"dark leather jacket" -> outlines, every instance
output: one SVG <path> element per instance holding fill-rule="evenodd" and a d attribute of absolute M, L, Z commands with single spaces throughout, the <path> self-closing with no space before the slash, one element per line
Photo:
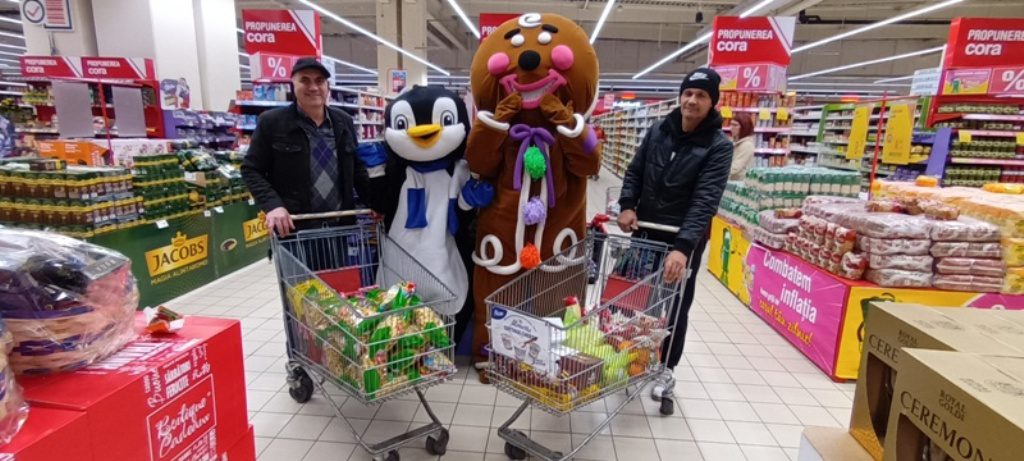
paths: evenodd
<path fill-rule="evenodd" d="M 723 119 L 714 107 L 705 119 L 693 132 L 683 133 L 681 126 L 681 112 L 677 107 L 664 119 L 651 126 L 624 176 L 622 191 L 619 202 L 622 210 L 635 209 L 639 220 L 680 227 L 678 234 L 660 236 L 655 232 L 650 234 L 655 238 L 669 242 L 673 247 L 689 256 L 704 239 L 712 218 L 716 213 L 729 176 L 734 144 L 721 131 Z"/>
<path fill-rule="evenodd" d="M 258 205 L 267 212 L 281 206 L 285 207 L 291 214 L 310 212 L 312 192 L 309 140 L 301 125 L 301 115 L 294 103 L 288 106 L 268 110 L 260 116 L 247 153 L 241 168 L 242 177 Z M 358 140 L 352 119 L 347 113 L 328 106 L 329 115 L 334 131 L 338 161 L 338 181 L 341 209 L 352 209 L 356 207 L 355 192 L 365 203 L 370 197 L 369 179 L 366 167 L 356 154 Z"/>

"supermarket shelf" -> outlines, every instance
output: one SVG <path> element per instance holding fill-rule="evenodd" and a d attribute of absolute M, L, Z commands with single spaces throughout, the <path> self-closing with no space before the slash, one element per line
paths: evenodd
<path fill-rule="evenodd" d="M 238 127 L 238 129 L 245 131 L 254 131 L 256 127 L 255 123 L 254 125 L 243 125 Z"/>
<path fill-rule="evenodd" d="M 973 136 L 1002 137 L 1016 137 L 1017 132 L 1013 131 L 1006 131 L 984 130 L 960 130 L 957 132 L 963 133 L 967 133 Z"/>
<path fill-rule="evenodd" d="M 16 133 L 39 134 L 58 134 L 60 130 L 53 128 L 15 128 Z"/>
<path fill-rule="evenodd" d="M 807 131 L 791 131 L 793 132 L 789 132 L 790 136 L 800 136 L 813 137 L 817 137 L 818 133 L 817 132 Z"/>
<path fill-rule="evenodd" d="M 730 107 L 731 110 L 735 112 L 743 112 L 758 113 L 763 110 L 766 110 L 770 112 L 776 112 L 778 108 L 772 107 L 767 107 L 763 108 L 757 107 Z M 728 107 L 727 105 L 722 107 Z"/>
<path fill-rule="evenodd" d="M 818 154 L 819 152 L 817 149 L 800 147 L 801 146 L 791 146 L 790 149 L 791 152 L 805 154 Z"/>
<path fill-rule="evenodd" d="M 754 132 L 757 133 L 787 133 L 792 128 L 788 127 L 755 127 Z M 722 130 L 727 132 L 731 131 L 731 127 L 722 127 Z"/>
<path fill-rule="evenodd" d="M 1024 122 L 1024 115 L 1007 115 L 985 114 L 965 114 L 961 119 L 968 120 L 997 121 L 1017 121 Z"/>
<path fill-rule="evenodd" d="M 1004 166 L 1024 166 L 1024 159 L 1000 159 L 978 158 L 972 158 L 954 157 L 950 159 L 950 163 L 957 164 L 987 165 Z"/>
<path fill-rule="evenodd" d="M 781 155 L 789 153 L 789 149 L 782 149 L 760 148 L 755 149 L 755 153 L 764 154 Z"/>
<path fill-rule="evenodd" d="M 853 126 L 835 126 L 831 127 L 825 127 L 826 132 L 827 131 L 844 131 L 851 130 Z"/>
<path fill-rule="evenodd" d="M 267 101 L 245 100 L 239 100 L 234 103 L 238 106 L 245 107 L 272 107 L 285 106 L 291 103 L 287 101 Z"/>

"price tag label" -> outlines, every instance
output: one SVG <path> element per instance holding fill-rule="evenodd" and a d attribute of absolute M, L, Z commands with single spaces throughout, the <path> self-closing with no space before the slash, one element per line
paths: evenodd
<path fill-rule="evenodd" d="M 958 131 L 958 138 L 960 142 L 965 143 L 971 143 L 972 141 L 972 135 L 971 133 L 966 131 L 962 130 Z"/>
<path fill-rule="evenodd" d="M 213 208 L 213 210 L 220 214 L 224 214 L 224 210 L 222 206 L 217 206 Z"/>
<path fill-rule="evenodd" d="M 781 121 L 785 121 L 789 119 L 789 115 L 788 108 L 783 108 L 781 107 L 777 109 L 776 116 L 777 120 Z"/>
<path fill-rule="evenodd" d="M 720 111 L 723 118 L 724 118 L 728 119 L 733 118 L 732 108 L 729 106 L 722 106 Z"/>
<path fill-rule="evenodd" d="M 168 220 L 160 219 L 162 220 L 157 220 L 155 223 L 157 228 L 160 229 L 165 229 L 170 226 L 169 225 L 167 221 Z"/>
<path fill-rule="evenodd" d="M 208 218 L 212 216 L 212 214 L 210 210 L 204 210 L 203 213 L 204 217 L 206 217 Z"/>
<path fill-rule="evenodd" d="M 248 200 L 248 204 L 251 206 L 255 205 L 255 201 L 254 198 L 249 198 Z"/>
<path fill-rule="evenodd" d="M 184 172 L 184 177 L 186 181 L 195 181 L 197 178 L 197 174 L 194 172 Z"/>
<path fill-rule="evenodd" d="M 1016 144 L 1019 146 L 1024 146 L 1024 132 L 1018 132 L 1020 133 L 1016 133 Z"/>
<path fill-rule="evenodd" d="M 766 121 L 771 120 L 771 114 L 770 110 L 766 108 L 762 108 L 759 112 L 759 120 Z"/>

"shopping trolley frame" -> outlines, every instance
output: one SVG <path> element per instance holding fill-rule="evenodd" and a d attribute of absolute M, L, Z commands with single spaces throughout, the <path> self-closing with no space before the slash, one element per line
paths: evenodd
<path fill-rule="evenodd" d="M 371 276 L 384 289 L 389 277 L 405 280 L 410 271 L 417 273 L 418 277 L 429 278 L 433 289 L 441 292 L 436 298 L 424 300 L 421 304 L 400 309 L 389 315 L 413 315 L 413 309 L 453 302 L 455 297 L 451 290 L 435 278 L 403 248 L 388 237 L 379 222 L 372 226 L 358 225 L 301 230 L 283 239 L 272 232 L 271 247 L 283 303 L 288 357 L 286 368 L 289 394 L 298 403 L 308 402 L 317 389 L 335 412 L 348 426 L 355 440 L 377 460 L 399 461 L 398 449 L 424 436 L 426 450 L 432 455 L 444 455 L 447 450 L 449 432 L 433 411 L 424 393 L 424 389 L 450 379 L 454 372 L 454 344 L 447 347 L 445 353 L 453 366 L 450 372 L 438 372 L 404 387 L 387 388 L 368 394 L 337 377 L 323 365 L 311 359 L 300 344 L 318 335 L 299 318 L 290 304 L 289 283 L 299 278 L 323 282 L 318 271 L 358 268 L 357 277 Z M 332 397 L 324 384 L 329 380 L 353 399 L 365 405 L 380 404 L 413 391 L 430 419 L 430 423 L 377 443 L 369 443 L 345 415 L 342 407 Z M 351 210 L 337 212 L 291 215 L 292 221 L 344 218 L 370 214 L 370 210 Z M 345 256 L 340 250 L 353 250 L 341 237 L 354 237 L 356 258 L 368 258 L 366 264 L 344 265 Z M 311 261 L 317 252 L 304 246 L 325 245 L 332 256 L 322 261 Z M 451 339 L 454 320 L 449 316 L 437 314 L 443 320 L 445 332 Z M 330 341 L 320 338 L 320 347 L 342 354 Z M 371 247 L 376 250 L 377 260 L 373 260 Z M 376 245 L 368 236 L 376 233 Z M 389 267 L 391 263 L 403 265 L 398 268 Z M 411 282 L 424 283 L 422 278 Z M 377 367 L 389 367 L 391 362 Z M 294 253 L 289 247 L 299 250 Z M 319 267 L 315 271 L 310 265 Z M 342 267 L 320 267 L 325 265 Z"/>

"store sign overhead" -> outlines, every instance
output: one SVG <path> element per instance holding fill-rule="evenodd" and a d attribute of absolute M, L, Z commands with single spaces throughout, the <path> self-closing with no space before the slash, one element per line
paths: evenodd
<path fill-rule="evenodd" d="M 955 18 L 951 24 L 946 53 L 943 66 L 941 91 L 943 95 L 985 95 L 1024 96 L 1024 19 L 998 18 Z"/>
<path fill-rule="evenodd" d="M 322 57 L 321 21 L 318 13 L 311 10 L 242 10 L 244 46 L 247 54 L 267 53 L 285 55 Z"/>

